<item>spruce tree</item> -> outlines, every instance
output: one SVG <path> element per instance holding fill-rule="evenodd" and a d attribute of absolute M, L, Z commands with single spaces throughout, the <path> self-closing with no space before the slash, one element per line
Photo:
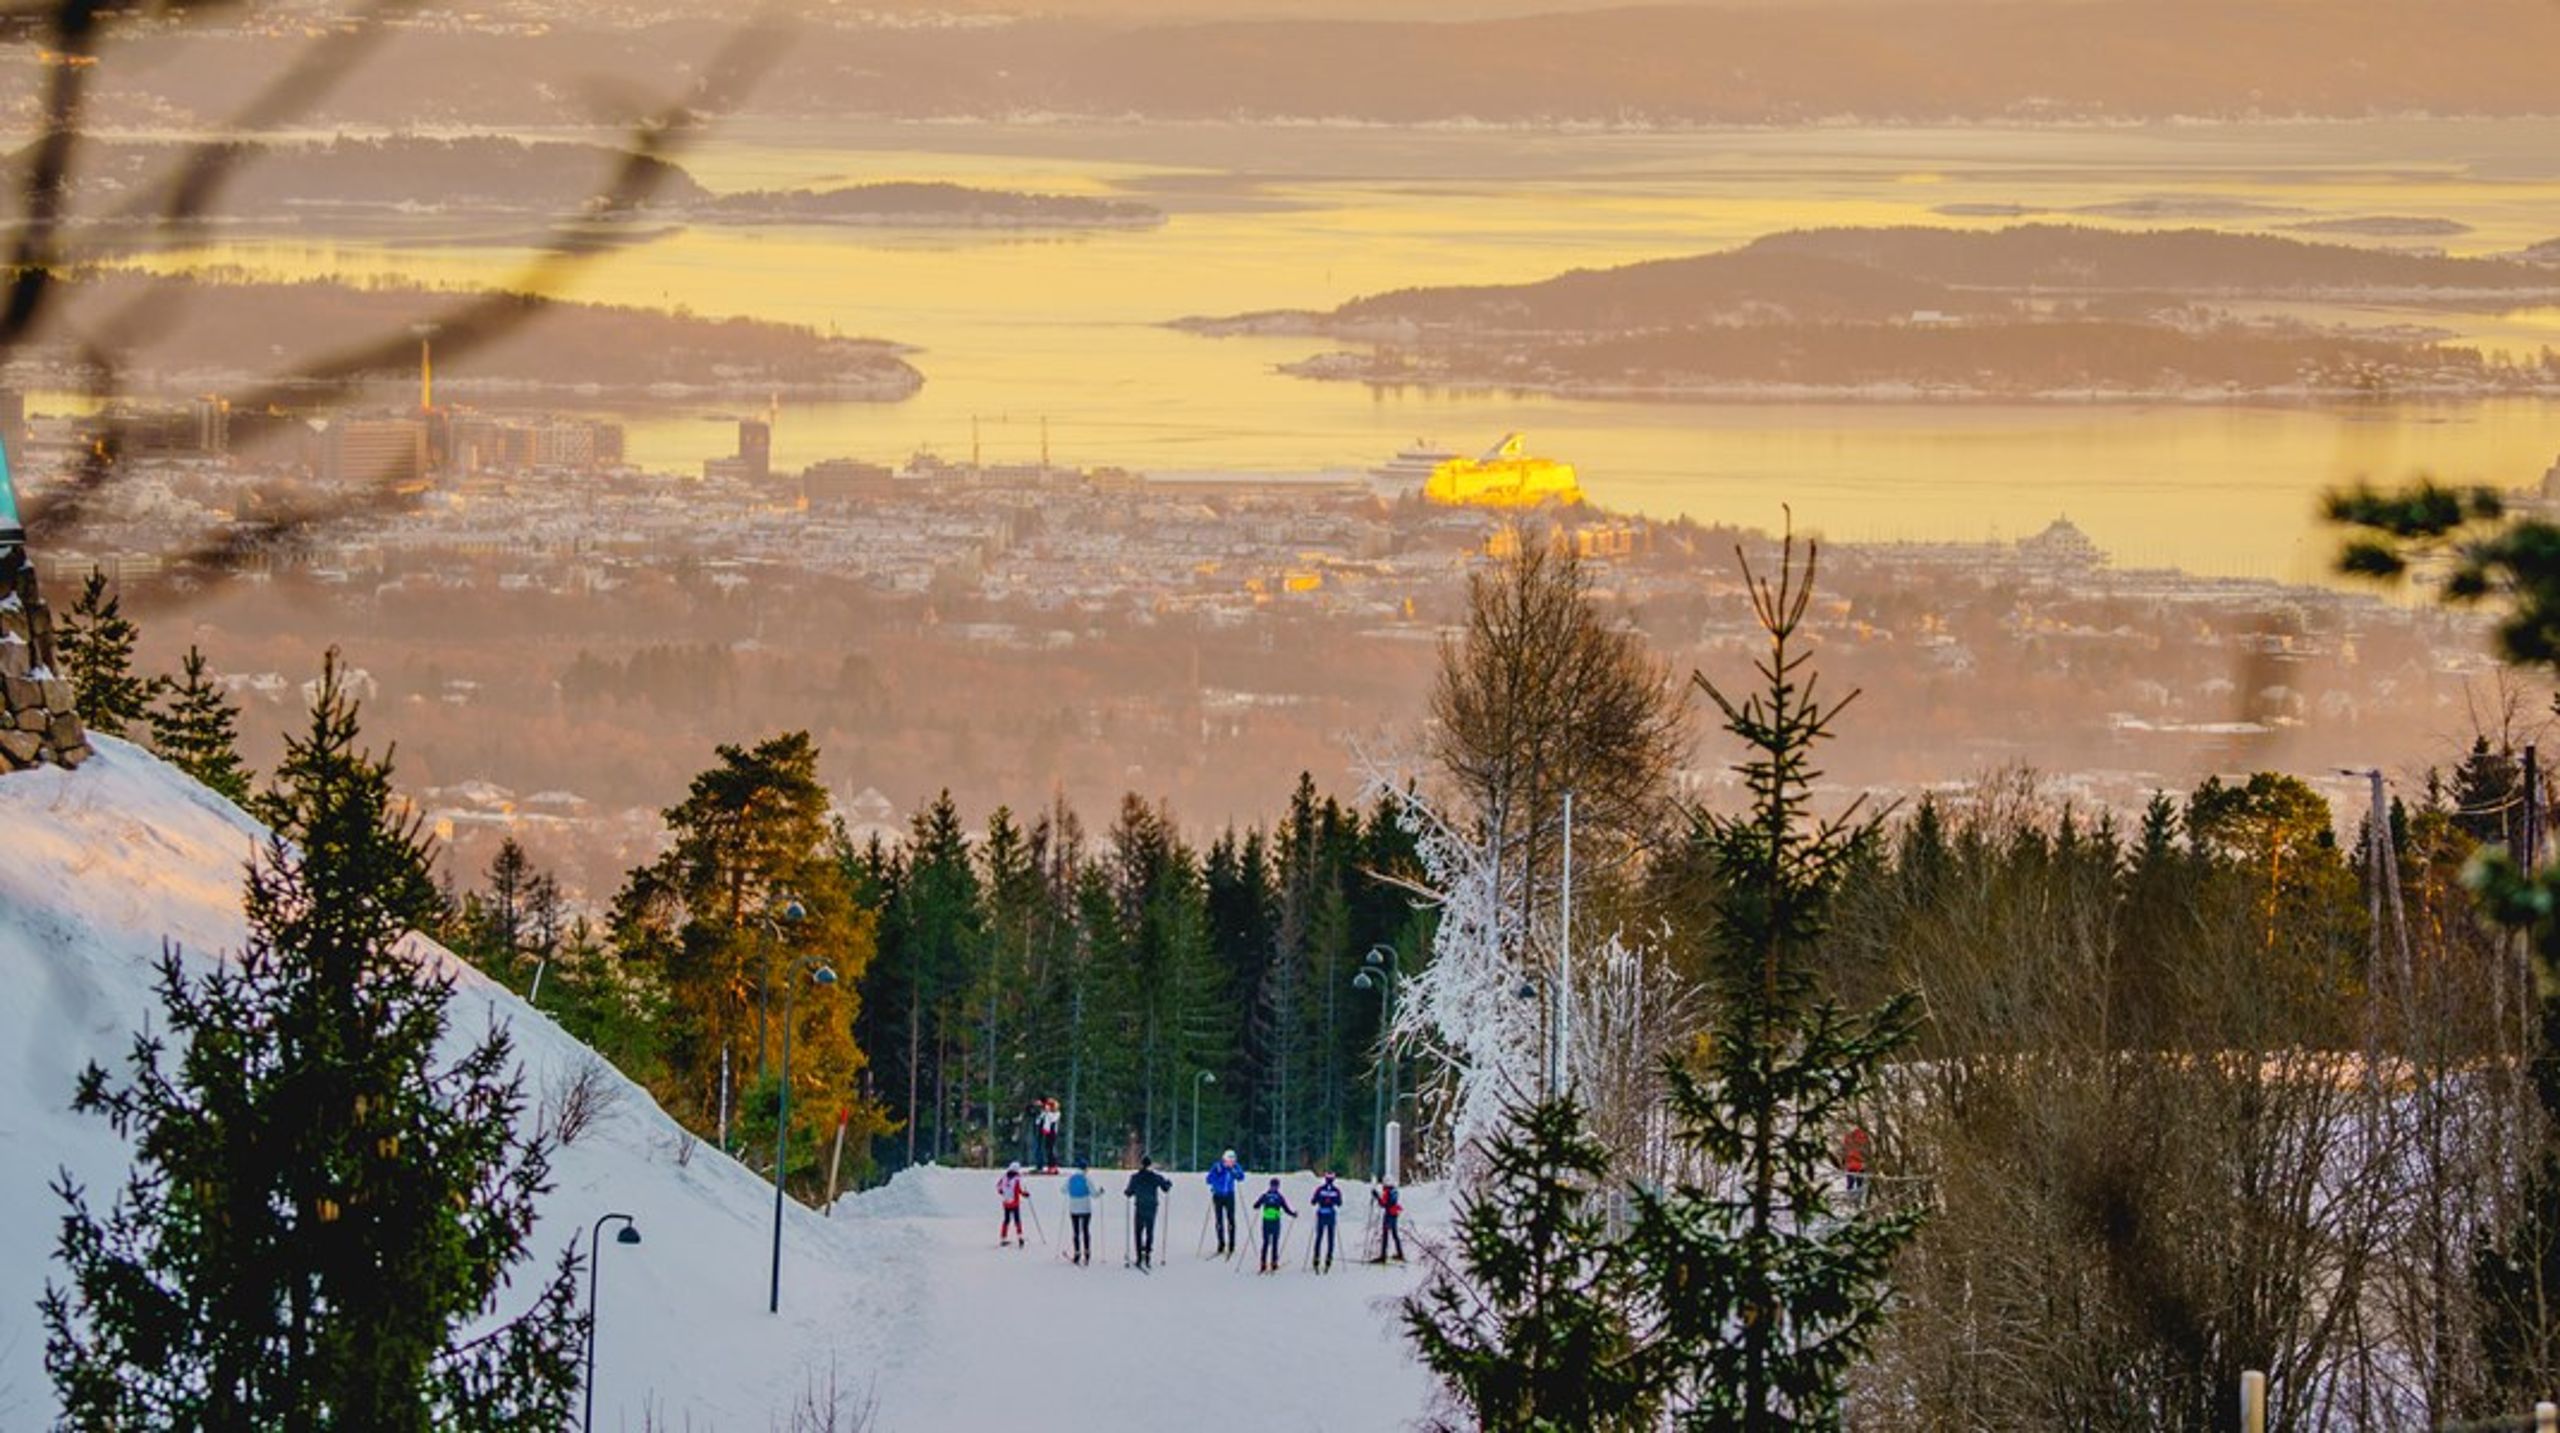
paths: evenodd
<path fill-rule="evenodd" d="M 1737 703 L 1701 676 L 1696 681 L 1751 753 L 1739 767 L 1750 801 L 1737 815 L 1699 815 L 1697 836 L 1712 869 L 1708 970 L 1717 1012 L 1698 1067 L 1669 1062 L 1669 1101 L 1676 1137 L 1701 1157 L 1709 1179 L 1636 1194 L 1637 1218 L 1628 1241 L 1650 1327 L 1671 1380 L 1676 1425 L 1686 1430 L 1774 1430 L 1840 1426 L 1846 1374 L 1885 1312 L 1889 1264 L 1916 1230 L 1916 1216 L 1848 1205 L 1832 1187 L 1835 1153 L 1887 1057 L 1911 1037 L 1911 1002 L 1906 994 L 1855 1017 L 1815 994 L 1814 958 L 1843 876 L 1875 833 L 1873 819 L 1813 817 L 1814 754 L 1848 699 L 1828 704 L 1818 695 L 1801 635 L 1816 572 L 1810 545 L 1800 568 L 1790 535 L 1774 583 L 1743 569 L 1768 646 L 1756 666 L 1764 688 Z"/>
<path fill-rule="evenodd" d="M 201 651 L 191 645 L 183 661 L 181 680 L 164 686 L 159 704 L 148 711 L 152 750 L 195 779 L 237 803 L 249 800 L 251 777 L 237 753 L 237 710 L 217 684 L 207 680 L 207 663 Z"/>
<path fill-rule="evenodd" d="M 90 730 L 124 737 L 148 719 L 157 683 L 137 677 L 132 668 L 138 632 L 136 625 L 121 614 L 121 597 L 111 594 L 104 572 L 93 568 L 77 601 L 61 621 L 57 632 L 57 657 L 63 670 L 56 674 L 71 683 L 81 717 Z"/>
<path fill-rule="evenodd" d="M 1606 1152 L 1586 1130 L 1579 1102 L 1566 1095 L 1516 1109 L 1483 1149 L 1488 1168 L 1480 1185 L 1461 1201 L 1447 1256 L 1433 1254 L 1431 1277 L 1399 1305 L 1408 1335 L 1464 1420 L 1440 1426 L 1497 1433 L 1583 1433 L 1587 1430 L 1652 1429 L 1661 1393 L 1657 1371 L 1626 1317 L 1627 1296 L 1592 1197 L 1607 1177 Z"/>
<path fill-rule="evenodd" d="M 96 1428 L 352 1430 L 558 1430 L 572 1411 L 584 1319 L 576 1307 L 574 1247 L 531 1292 L 501 1299 L 530 1252 L 536 1198 L 550 1186 L 545 1149 L 517 1132 L 525 1101 L 506 1032 L 494 1029 L 450 1064 L 438 1063 L 453 985 L 402 945 L 438 905 L 416 819 L 391 815 L 388 764 L 357 750 L 357 709 L 343 694 L 332 652 L 304 736 L 293 741 L 259 810 L 273 829 L 246 882 L 247 941 L 237 960 L 191 976 L 174 950 L 163 954 L 157 980 L 169 1035 L 137 1035 L 124 1083 L 94 1064 L 80 1078 L 74 1107 L 101 1116 L 135 1145 L 135 1169 L 103 1215 L 65 1174 L 56 1186 L 68 1206 L 57 1248 L 67 1283 L 46 1289 L 47 1365 L 69 1426 Z"/>

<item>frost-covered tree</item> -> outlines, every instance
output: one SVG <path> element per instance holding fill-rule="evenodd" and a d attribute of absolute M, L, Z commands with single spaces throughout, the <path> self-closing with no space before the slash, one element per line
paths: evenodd
<path fill-rule="evenodd" d="M 1814 587 L 1815 551 L 1807 545 L 1801 567 L 1790 535 L 1773 582 L 1743 570 L 1767 644 L 1757 664 L 1762 689 L 1738 702 L 1699 675 L 1697 682 L 1749 753 L 1739 767 L 1750 802 L 1736 814 L 1700 814 L 1694 836 L 1714 877 L 1709 915 L 1711 1031 L 1696 1065 L 1675 1061 L 1667 1069 L 1674 1136 L 1697 1154 L 1703 1174 L 1659 1192 L 1640 1189 L 1628 1250 L 1639 1266 L 1650 1324 L 1676 1380 L 1672 1399 L 1681 1429 L 1761 1432 L 1840 1426 L 1846 1377 L 1885 1311 L 1887 1269 L 1917 1228 L 1915 1217 L 1845 1202 L 1834 1190 L 1835 1152 L 1891 1053 L 1911 1038 L 1911 1003 L 1902 995 L 1858 1016 L 1817 995 L 1814 957 L 1842 879 L 1875 827 L 1852 811 L 1825 821 L 1810 813 L 1815 754 L 1847 700 L 1827 704 L 1817 692 L 1802 629 Z"/>
<path fill-rule="evenodd" d="M 1429 1142 L 1444 1156 L 1466 1163 L 1502 1125 L 1516 1092 L 1542 1088 L 1539 988 L 1522 973 L 1519 906 L 1509 893 L 1522 874 L 1501 864 L 1497 840 L 1470 835 L 1447 820 L 1411 785 L 1382 777 L 1372 780 L 1414 842 L 1421 874 L 1412 887 L 1434 916 L 1429 961 L 1400 979 L 1390 1039 L 1426 1053 L 1431 1071 Z"/>
<path fill-rule="evenodd" d="M 290 742 L 273 787 L 257 804 L 273 831 L 247 878 L 248 940 L 236 959 L 193 977 L 172 950 L 158 966 L 167 1033 L 137 1035 L 122 1084 L 94 1064 L 80 1077 L 74 1107 L 101 1116 L 135 1146 L 135 1167 L 110 1209 L 98 1213 L 66 1174 L 57 1186 L 68 1206 L 56 1251 L 67 1281 L 45 1291 L 46 1365 L 71 1428 L 556 1431 L 571 1413 L 584 1322 L 576 1303 L 574 1246 L 530 1290 L 510 1285 L 530 1255 L 537 1197 L 550 1186 L 545 1148 L 518 1128 L 525 1104 L 507 1033 L 494 1029 L 445 1060 L 452 976 L 423 964 L 411 936 L 437 905 L 416 820 L 391 814 L 388 764 L 357 750 L 358 723 L 332 655 L 317 691 L 309 733 Z"/>

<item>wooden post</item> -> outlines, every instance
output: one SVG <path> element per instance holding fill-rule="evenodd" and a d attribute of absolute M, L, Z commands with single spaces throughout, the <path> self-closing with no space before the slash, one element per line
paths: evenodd
<path fill-rule="evenodd" d="M 2535 1409 L 2536 1433 L 2560 1433 L 2560 1405 L 2550 1401 L 2538 1402 Z"/>
<path fill-rule="evenodd" d="M 2249 1370 L 2242 1374 L 2240 1402 L 2240 1433 L 2265 1433 L 2266 1424 L 2267 1380 L 2264 1371 Z"/>
<path fill-rule="evenodd" d="M 831 1218 L 833 1205 L 837 1196 L 842 1154 L 850 1115 L 850 1110 L 840 1110 L 835 1133 L 824 1214 Z"/>

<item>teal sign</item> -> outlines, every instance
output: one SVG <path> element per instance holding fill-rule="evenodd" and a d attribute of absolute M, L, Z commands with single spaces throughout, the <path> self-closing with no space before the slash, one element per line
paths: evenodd
<path fill-rule="evenodd" d="M 22 523 L 19 515 L 13 481 L 9 469 L 5 444 L 0 444 L 0 542 L 23 541 Z"/>

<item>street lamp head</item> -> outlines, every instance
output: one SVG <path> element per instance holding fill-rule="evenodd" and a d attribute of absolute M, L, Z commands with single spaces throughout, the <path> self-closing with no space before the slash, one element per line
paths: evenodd
<path fill-rule="evenodd" d="M 791 899 L 783 907 L 781 913 L 783 919 L 790 922 L 797 922 L 803 919 L 806 914 L 805 907 L 796 899 Z"/>
<path fill-rule="evenodd" d="M 1353 983 L 1356 989 L 1366 991 L 1377 987 L 1378 983 L 1367 970 L 1355 974 Z"/>
<path fill-rule="evenodd" d="M 813 983 L 822 986 L 831 986 L 837 983 L 837 973 L 829 966 L 815 964 L 809 973 Z"/>
<path fill-rule="evenodd" d="M 1205 1083 L 1212 1084 L 1217 1083 L 1217 1078 L 1214 1072 L 1203 1070 L 1200 1074 L 1201 1080 Z"/>
<path fill-rule="evenodd" d="M 1538 988 L 1535 981 L 1524 979 L 1516 990 L 1517 997 L 1523 1000 L 1530 1000 L 1538 998 Z"/>
<path fill-rule="evenodd" d="M 1371 966 L 1391 966 L 1394 962 L 1396 953 L 1393 947 L 1383 944 L 1372 946 L 1366 954 L 1365 963 Z"/>
<path fill-rule="evenodd" d="M 643 1242 L 642 1237 L 635 1224 L 626 1223 L 617 1233 L 617 1243 L 625 1245 L 637 1245 Z"/>

